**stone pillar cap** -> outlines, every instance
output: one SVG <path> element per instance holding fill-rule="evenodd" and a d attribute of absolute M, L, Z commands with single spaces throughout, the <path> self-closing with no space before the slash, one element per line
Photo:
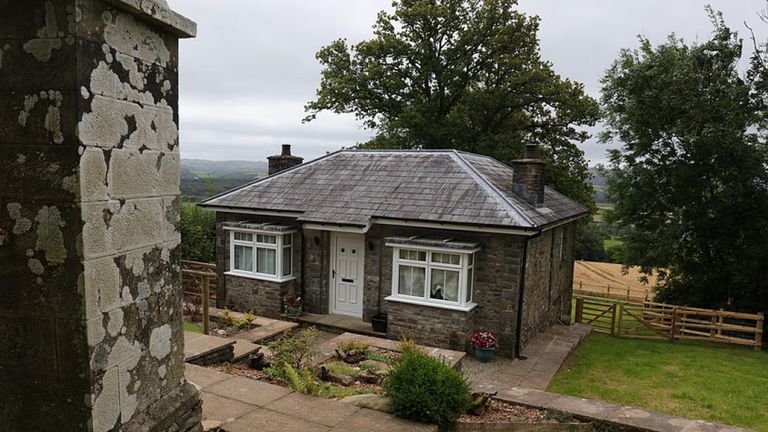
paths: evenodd
<path fill-rule="evenodd" d="M 166 0 L 104 0 L 107 2 L 134 14 L 138 17 L 157 25 L 165 29 L 179 38 L 191 38 L 196 36 L 197 30 L 197 24 L 193 21 L 185 17 L 170 9 Z"/>

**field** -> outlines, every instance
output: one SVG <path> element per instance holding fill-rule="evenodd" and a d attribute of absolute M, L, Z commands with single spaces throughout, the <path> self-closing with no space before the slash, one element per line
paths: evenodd
<path fill-rule="evenodd" d="M 648 277 L 648 283 L 645 284 L 639 280 L 642 275 L 638 267 L 630 267 L 625 275 L 621 264 L 585 261 L 576 261 L 574 268 L 574 286 L 577 290 L 580 285 L 586 291 L 590 291 L 600 293 L 606 293 L 610 286 L 610 294 L 614 293 L 626 295 L 628 287 L 632 297 L 643 298 L 646 291 L 650 293 L 651 289 L 656 283 L 656 276 L 652 275 Z"/>
<path fill-rule="evenodd" d="M 653 341 L 617 338 L 593 333 L 577 349 L 553 380 L 548 389 L 553 392 L 639 407 L 654 411 L 755 429 L 768 432 L 768 353 L 741 348 L 704 343 Z"/>

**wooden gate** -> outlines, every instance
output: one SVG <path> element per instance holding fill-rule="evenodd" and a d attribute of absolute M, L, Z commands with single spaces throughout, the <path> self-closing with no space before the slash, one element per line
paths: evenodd
<path fill-rule="evenodd" d="M 593 325 L 593 331 L 629 338 L 665 340 L 672 342 L 676 340 L 701 340 L 754 347 L 757 351 L 761 349 L 764 323 L 763 313 L 752 314 L 720 310 L 694 308 L 646 301 L 641 303 L 614 300 L 602 297 L 593 297 L 579 295 L 575 297 L 575 322 Z"/>

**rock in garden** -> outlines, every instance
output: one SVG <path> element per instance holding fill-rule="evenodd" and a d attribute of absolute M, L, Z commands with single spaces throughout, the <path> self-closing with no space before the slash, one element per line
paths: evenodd
<path fill-rule="evenodd" d="M 226 337 L 227 335 L 227 331 L 222 329 L 218 329 L 217 331 L 216 329 L 216 335 L 220 337 Z"/>
<path fill-rule="evenodd" d="M 365 360 L 360 363 L 361 368 L 370 370 L 374 372 L 383 372 L 388 373 L 391 366 L 387 363 L 375 360 Z"/>
<path fill-rule="evenodd" d="M 351 396 L 341 399 L 342 402 L 365 408 L 371 409 L 388 413 L 392 413 L 391 402 L 388 397 L 375 394 L 360 394 Z"/>
<path fill-rule="evenodd" d="M 359 377 L 360 381 L 365 383 L 372 384 L 378 384 L 382 381 L 382 376 L 370 371 L 363 371 L 360 375 Z"/>
<path fill-rule="evenodd" d="M 488 408 L 490 406 L 491 398 L 497 394 L 497 392 L 489 393 L 482 393 L 478 392 L 472 394 L 471 397 L 470 408 L 469 406 L 468 412 L 473 415 L 479 416 L 483 414 Z"/>

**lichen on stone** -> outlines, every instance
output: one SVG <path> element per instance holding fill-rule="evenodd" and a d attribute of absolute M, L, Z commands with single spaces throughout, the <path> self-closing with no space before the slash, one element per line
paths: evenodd
<path fill-rule="evenodd" d="M 61 229 L 65 224 L 61 217 L 61 214 L 58 208 L 54 206 L 43 206 L 39 211 L 35 219 L 37 223 L 37 240 L 35 248 L 39 251 L 44 251 L 48 264 L 53 265 L 63 264 L 67 256 L 67 252 L 64 243 L 63 234 Z"/>

